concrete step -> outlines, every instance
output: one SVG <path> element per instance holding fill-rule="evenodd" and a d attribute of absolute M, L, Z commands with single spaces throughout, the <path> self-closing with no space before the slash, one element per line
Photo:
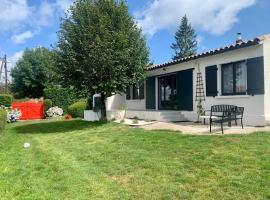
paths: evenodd
<path fill-rule="evenodd" d="M 180 112 L 161 112 L 159 118 L 160 121 L 167 121 L 165 122 L 173 121 L 171 122 L 176 121 L 186 121 L 186 119 L 184 115 Z"/>

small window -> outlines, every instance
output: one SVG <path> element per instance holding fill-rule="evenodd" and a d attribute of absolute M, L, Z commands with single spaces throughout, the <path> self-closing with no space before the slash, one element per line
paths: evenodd
<path fill-rule="evenodd" d="M 134 86 L 133 84 L 133 98 L 131 99 L 139 99 L 139 87 L 136 83 Z"/>
<path fill-rule="evenodd" d="M 137 84 L 133 85 L 133 95 L 132 99 L 136 100 L 137 99 L 144 99 L 144 83 L 140 84 Z"/>
<path fill-rule="evenodd" d="M 227 64 L 222 65 L 222 94 L 225 95 L 241 95 L 246 94 L 247 88 L 247 68 L 246 63 L 244 60 L 243 62 L 239 62 Z"/>

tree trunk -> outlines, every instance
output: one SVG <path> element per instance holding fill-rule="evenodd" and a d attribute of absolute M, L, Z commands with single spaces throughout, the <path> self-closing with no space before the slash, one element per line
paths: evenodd
<path fill-rule="evenodd" d="M 107 121 L 106 108 L 106 98 L 105 94 L 101 93 L 101 103 L 100 101 L 101 105 L 100 104 L 101 108 L 100 106 L 101 113 L 101 117 L 100 120 L 103 121 Z"/>

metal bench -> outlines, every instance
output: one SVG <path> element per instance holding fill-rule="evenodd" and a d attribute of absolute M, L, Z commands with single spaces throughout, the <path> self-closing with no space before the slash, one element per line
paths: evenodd
<path fill-rule="evenodd" d="M 204 118 L 204 125 L 206 119 L 209 119 L 210 131 L 211 134 L 212 130 L 212 125 L 213 123 L 217 123 L 221 125 L 222 134 L 224 134 L 224 132 L 223 127 L 224 123 L 228 123 L 228 126 L 231 126 L 231 122 L 234 120 L 237 126 L 237 120 L 239 120 L 240 118 L 242 127 L 243 129 L 243 115 L 244 109 L 243 107 L 239 107 L 232 105 L 213 105 L 215 106 L 211 106 L 211 110 L 210 111 L 206 111 L 204 115 L 199 117 Z M 210 112 L 210 114 L 206 116 L 206 112 Z"/>

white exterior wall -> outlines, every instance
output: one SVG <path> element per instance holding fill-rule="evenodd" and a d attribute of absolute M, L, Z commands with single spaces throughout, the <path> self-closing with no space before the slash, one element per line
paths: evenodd
<path fill-rule="evenodd" d="M 121 95 L 119 94 L 117 94 L 112 96 L 108 98 L 107 97 L 106 105 L 106 109 L 109 110 L 120 110 L 126 107 L 126 104 L 125 99 L 126 95 L 125 94 Z"/>
<path fill-rule="evenodd" d="M 126 106 L 127 110 L 146 110 L 146 100 L 145 100 L 146 98 L 142 99 L 140 99 L 132 100 L 134 99 L 126 100 Z M 146 87 L 144 87 L 144 97 L 146 97 Z M 131 89 L 131 94 L 132 92 L 132 87 Z"/>
<path fill-rule="evenodd" d="M 265 92 L 264 99 L 265 115 L 265 119 L 268 125 L 270 124 L 270 37 L 269 39 L 264 41 L 263 47 L 264 61 L 264 78 Z"/>

